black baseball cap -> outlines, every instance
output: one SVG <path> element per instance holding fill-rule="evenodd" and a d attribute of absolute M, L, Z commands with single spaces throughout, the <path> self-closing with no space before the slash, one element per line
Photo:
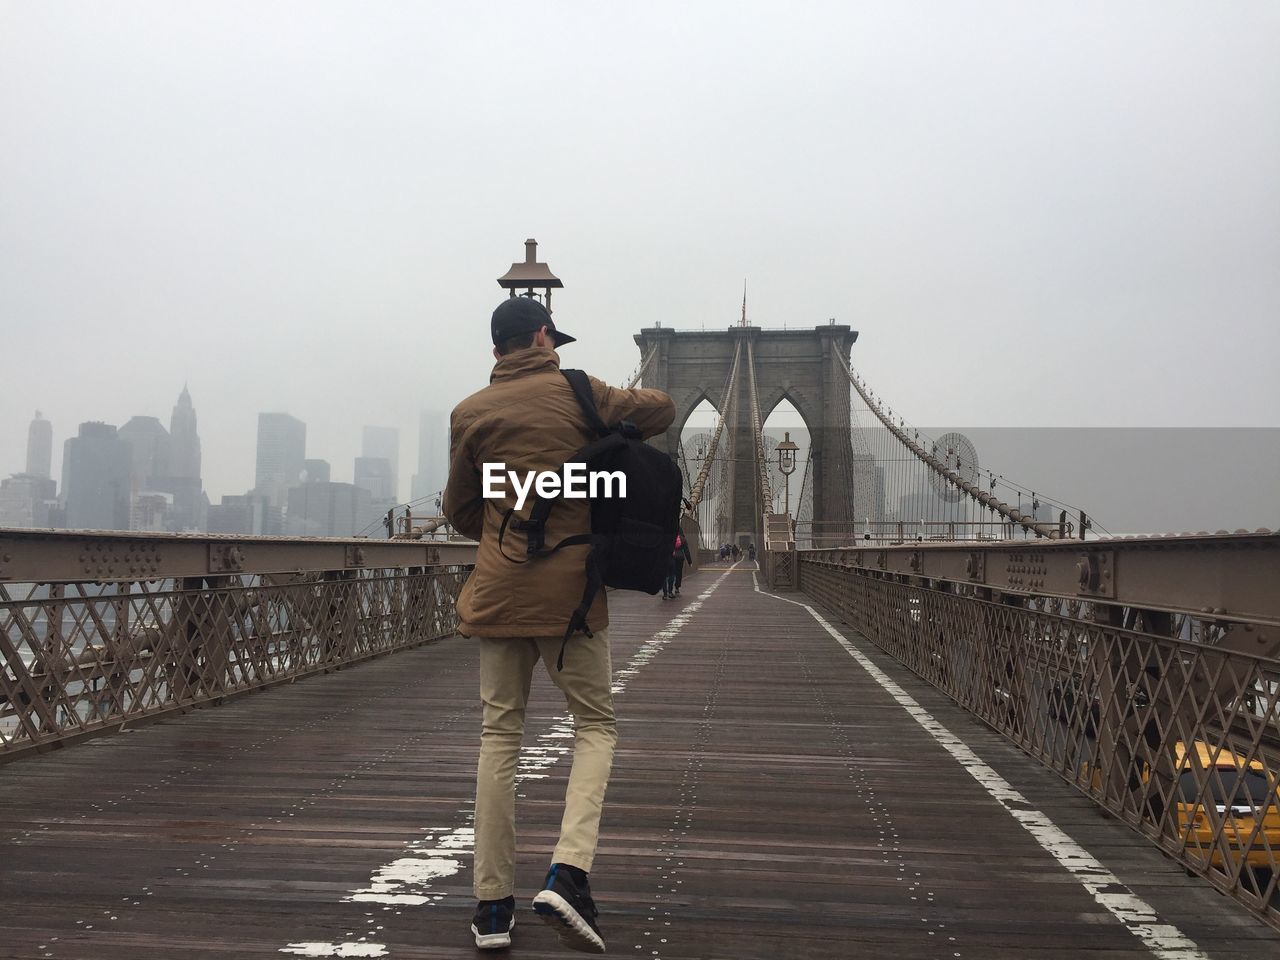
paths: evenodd
<path fill-rule="evenodd" d="M 512 337 L 534 332 L 545 326 L 551 334 L 557 348 L 571 342 L 575 342 L 575 338 L 557 330 L 550 314 L 540 302 L 529 297 L 520 297 L 507 298 L 494 310 L 491 320 L 491 330 L 492 340 L 495 346 Z"/>

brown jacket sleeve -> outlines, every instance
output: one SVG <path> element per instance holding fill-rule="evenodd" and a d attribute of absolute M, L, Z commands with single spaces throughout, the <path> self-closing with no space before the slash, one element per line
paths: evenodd
<path fill-rule="evenodd" d="M 666 393 L 655 389 L 625 389 L 612 387 L 597 379 L 590 378 L 597 408 L 606 424 L 612 424 L 624 419 L 632 421 L 646 438 L 662 433 L 672 424 L 675 416 L 674 403 Z"/>
<path fill-rule="evenodd" d="M 483 532 L 484 502 L 482 496 L 481 475 L 466 444 L 466 432 L 456 409 L 451 417 L 449 474 L 443 500 L 443 511 L 456 530 L 468 538 L 479 541 Z"/>

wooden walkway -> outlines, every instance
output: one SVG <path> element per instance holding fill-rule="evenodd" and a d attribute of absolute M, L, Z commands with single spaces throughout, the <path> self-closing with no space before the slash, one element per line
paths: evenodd
<path fill-rule="evenodd" d="M 802 607 L 760 594 L 746 563 L 733 570 L 707 569 L 686 581 L 680 601 L 615 594 L 612 636 L 621 735 L 593 883 L 610 955 L 638 958 L 1016 958 L 1277 957 L 1280 936 L 1170 861 L 845 628 L 849 650 Z M 474 647 L 455 639 L 0 769 L 0 957 L 93 960 L 156 958 L 342 957 L 445 958 L 473 957 L 469 814 L 478 732 Z M 519 792 L 521 902 L 536 890 L 554 843 L 571 741 L 556 690 L 540 675 L 531 701 Z M 554 937 L 521 905 L 511 957 L 566 957 Z M 1093 868 L 1072 841 L 1102 862 Z"/>

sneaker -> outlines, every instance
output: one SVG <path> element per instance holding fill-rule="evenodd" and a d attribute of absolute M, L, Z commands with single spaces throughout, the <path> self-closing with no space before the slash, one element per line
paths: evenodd
<path fill-rule="evenodd" d="M 543 921 L 556 929 L 562 944 L 568 948 L 584 952 L 605 953 L 605 945 L 596 922 L 597 912 L 591 896 L 586 873 L 574 867 L 558 863 L 552 865 L 542 891 L 533 898 L 533 908 Z"/>
<path fill-rule="evenodd" d="M 471 927 L 477 949 L 500 949 L 511 946 L 511 931 L 515 925 L 514 912 L 514 896 L 509 896 L 501 900 L 483 900 L 478 902 Z"/>

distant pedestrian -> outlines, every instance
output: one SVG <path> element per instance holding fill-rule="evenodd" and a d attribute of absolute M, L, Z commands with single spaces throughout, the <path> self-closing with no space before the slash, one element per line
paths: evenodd
<path fill-rule="evenodd" d="M 664 585 L 663 599 L 675 599 L 683 565 L 686 559 L 692 564 L 692 559 L 682 531 L 678 531 L 674 542 L 670 565 Z"/>
<path fill-rule="evenodd" d="M 753 542 L 748 547 L 748 559 L 753 562 L 756 560 L 756 548 Z"/>
<path fill-rule="evenodd" d="M 736 543 L 732 545 L 732 558 L 735 563 L 740 561 L 741 555 L 741 551 L 739 546 Z"/>
<path fill-rule="evenodd" d="M 679 596 L 682 582 L 683 570 L 686 560 L 692 568 L 693 560 L 686 539 L 684 552 L 678 561 L 675 578 L 675 595 Z M 683 538 L 683 530 L 680 526 L 679 531 Z"/>

